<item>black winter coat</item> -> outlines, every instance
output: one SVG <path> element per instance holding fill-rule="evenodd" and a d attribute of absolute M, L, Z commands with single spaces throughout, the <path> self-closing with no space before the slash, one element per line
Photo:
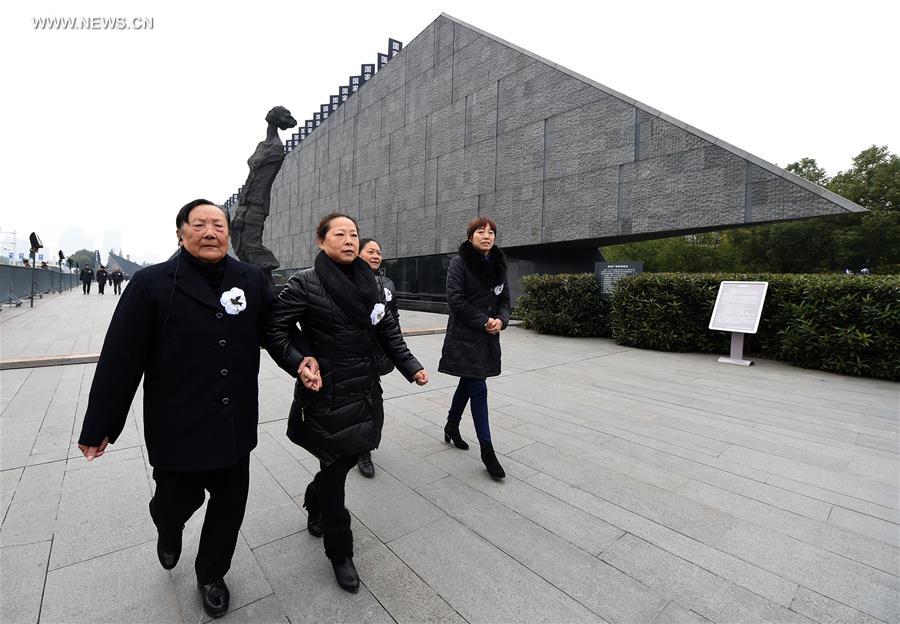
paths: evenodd
<path fill-rule="evenodd" d="M 96 272 L 96 279 L 97 283 L 101 285 L 105 285 L 107 281 L 108 275 L 107 270 L 101 269 Z"/>
<path fill-rule="evenodd" d="M 503 328 L 507 327 L 511 313 L 506 256 L 496 244 L 492 249 L 487 260 L 467 240 L 459 247 L 459 255 L 451 260 L 447 274 L 447 301 L 450 311 L 438 371 L 455 376 L 480 379 L 499 375 L 501 371 L 501 352 L 499 334 L 488 334 L 483 327 L 489 318 L 501 319 Z"/>
<path fill-rule="evenodd" d="M 94 278 L 94 274 L 93 270 L 89 269 L 81 269 L 79 276 L 79 280 L 84 283 L 88 283 L 92 282 Z"/>
<path fill-rule="evenodd" d="M 191 471 L 230 467 L 248 455 L 257 443 L 258 403 L 258 379 L 261 333 L 272 297 L 266 280 L 258 268 L 227 256 L 221 288 L 216 294 L 189 262 L 177 257 L 135 273 L 120 298 L 107 332 L 94 377 L 79 444 L 98 446 L 105 436 L 114 443 L 122 431 L 139 381 L 144 378 L 143 422 L 150 464 L 164 470 Z M 246 308 L 230 315 L 220 302 L 221 293 L 236 287 L 244 291 Z"/>
<path fill-rule="evenodd" d="M 305 356 L 314 356 L 319 363 L 323 386 L 318 392 L 308 391 L 298 379 L 295 384 L 294 399 L 289 415 L 287 435 L 295 443 L 303 447 L 327 465 L 341 457 L 370 451 L 380 443 L 383 415 L 382 394 L 376 360 L 376 349 L 380 346 L 409 382 L 422 367 L 409 351 L 402 337 L 396 318 L 390 308 L 386 308 L 385 315 L 377 325 L 365 328 L 355 323 L 330 297 L 314 267 L 294 273 L 273 303 L 266 333 L 266 342 L 270 355 L 286 372 L 296 379 L 298 366 Z M 371 270 L 363 261 L 358 259 L 357 270 Z M 301 328 L 299 341 L 292 333 L 298 322 Z M 383 291 L 378 299 L 385 304 Z"/>

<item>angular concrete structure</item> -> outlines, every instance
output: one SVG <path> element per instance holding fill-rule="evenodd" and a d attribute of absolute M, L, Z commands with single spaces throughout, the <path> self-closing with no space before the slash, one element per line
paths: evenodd
<path fill-rule="evenodd" d="M 264 240 L 286 269 L 310 266 L 315 255 L 314 228 L 321 215 L 338 210 L 358 217 L 362 235 L 376 237 L 394 261 L 387 268 L 405 297 L 442 291 L 440 269 L 464 238 L 466 224 L 474 215 L 489 214 L 499 222 L 501 244 L 511 255 L 513 277 L 535 271 L 592 270 L 598 245 L 716 229 L 864 210 L 855 204 L 646 105 L 446 15 L 441 15 L 305 140 L 289 154 L 275 183 Z"/>

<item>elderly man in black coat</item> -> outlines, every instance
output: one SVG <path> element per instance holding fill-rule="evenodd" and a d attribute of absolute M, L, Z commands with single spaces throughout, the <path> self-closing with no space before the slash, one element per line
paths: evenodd
<path fill-rule="evenodd" d="M 159 533 L 157 548 L 160 563 L 166 570 L 175 567 L 180 554 L 183 525 L 204 502 L 206 489 L 210 494 L 195 566 L 203 607 L 212 618 L 223 615 L 228 610 L 229 592 L 223 578 L 229 569 L 245 509 L 249 482 L 249 455 L 257 442 L 260 339 L 272 296 L 260 269 L 227 256 L 228 230 L 226 215 L 212 202 L 200 199 L 186 204 L 175 217 L 181 249 L 174 258 L 136 273 L 121 297 L 109 326 L 92 385 L 78 446 L 89 461 L 102 455 L 121 433 L 139 381 L 144 378 L 144 434 L 156 488 L 149 509 Z"/>

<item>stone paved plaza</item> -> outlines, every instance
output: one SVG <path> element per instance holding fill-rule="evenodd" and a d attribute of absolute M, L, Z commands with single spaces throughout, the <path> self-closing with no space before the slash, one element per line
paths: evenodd
<path fill-rule="evenodd" d="M 622 347 L 609 340 L 547 337 L 514 326 L 503 333 L 504 375 L 489 382 L 493 439 L 509 478 L 491 482 L 480 462 L 471 421 L 464 419 L 463 434 L 474 447 L 465 453 L 443 443 L 441 428 L 456 379 L 436 373 L 442 335 L 409 336 L 408 345 L 433 375 L 431 383 L 420 389 L 393 373 L 384 380 L 386 422 L 374 480 L 351 472 L 347 487 L 362 586 L 358 595 L 345 594 L 335 583 L 320 541 L 307 534 L 301 496 L 318 463 L 284 437 L 292 381 L 266 357 L 262 358 L 260 442 L 252 457 L 250 499 L 228 583 L 233 601 L 224 622 L 781 622 L 900 622 L 899 384 L 834 375 L 762 360 L 750 369 L 716 363 L 716 356 L 651 352 Z M 105 456 L 88 464 L 75 447 L 95 365 L 83 364 L 0 371 L 0 514 L 0 621 L 6 622 L 205 622 L 194 580 L 193 563 L 202 515 L 199 511 L 186 528 L 182 559 L 171 573 L 160 568 L 155 555 L 156 534 L 146 506 L 153 488 L 141 428 L 141 396 L 136 399 L 124 434 Z M 0 310 L 0 359 L 93 352 L 99 348 L 116 299 L 72 292 L 39 300 L 33 310 Z M 403 312 L 404 327 L 443 327 L 443 316 Z"/>

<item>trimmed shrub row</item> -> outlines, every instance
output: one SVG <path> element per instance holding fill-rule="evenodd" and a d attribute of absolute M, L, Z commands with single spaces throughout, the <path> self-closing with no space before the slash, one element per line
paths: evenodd
<path fill-rule="evenodd" d="M 597 279 L 591 274 L 565 275 L 533 275 L 523 278 L 524 292 L 514 312 L 526 327 L 545 333 L 569 336 L 610 336 L 620 345 L 666 351 L 694 351 L 728 354 L 730 334 L 707 329 L 721 280 L 768 281 L 769 286 L 758 333 L 745 338 L 745 352 L 784 361 L 799 366 L 840 373 L 894 380 L 900 379 L 900 279 L 896 276 L 792 275 L 776 274 L 683 274 L 647 273 L 618 282 L 612 301 L 601 299 Z"/>

